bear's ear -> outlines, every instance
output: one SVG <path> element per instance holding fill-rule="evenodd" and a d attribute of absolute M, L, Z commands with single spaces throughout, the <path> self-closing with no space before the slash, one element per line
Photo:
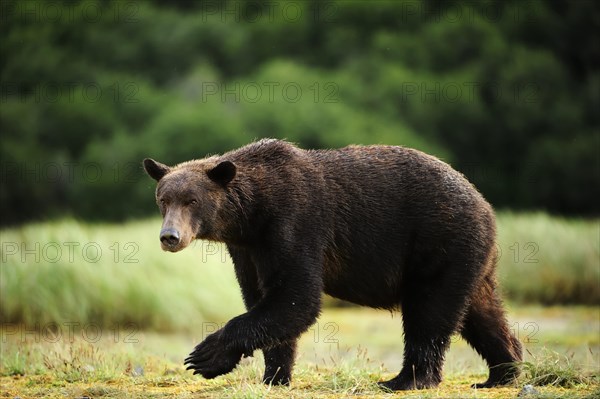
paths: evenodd
<path fill-rule="evenodd" d="M 206 172 L 209 178 L 215 182 L 223 185 L 223 186 L 227 184 L 235 177 L 237 168 L 233 162 L 225 160 Z"/>
<path fill-rule="evenodd" d="M 143 162 L 144 168 L 147 174 L 151 177 L 158 182 L 170 171 L 169 167 L 161 163 L 157 162 L 150 158 L 146 158 Z"/>

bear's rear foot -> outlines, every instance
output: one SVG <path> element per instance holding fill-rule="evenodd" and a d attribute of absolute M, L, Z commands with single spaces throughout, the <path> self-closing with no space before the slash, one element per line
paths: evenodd
<path fill-rule="evenodd" d="M 503 384 L 499 384 L 488 380 L 482 383 L 476 383 L 471 385 L 471 388 L 474 389 L 484 389 L 497 387 L 498 386 Z"/>
<path fill-rule="evenodd" d="M 282 373 L 278 373 L 274 375 L 269 374 L 269 375 L 265 374 L 263 378 L 263 383 L 267 385 L 274 385 L 287 386 L 290 384 L 291 380 L 291 375 L 287 374 L 287 375 Z"/>
<path fill-rule="evenodd" d="M 278 375 L 274 376 L 264 376 L 263 379 L 263 383 L 267 385 L 281 385 L 288 386 L 292 380 L 293 379 L 289 376 L 281 376 Z"/>
<path fill-rule="evenodd" d="M 389 391 L 412 390 L 426 389 L 433 388 L 439 385 L 440 381 L 434 378 L 408 378 L 400 375 L 388 381 L 377 382 L 382 389 Z"/>
<path fill-rule="evenodd" d="M 490 369 L 490 374 L 488 380 L 482 383 L 471 384 L 471 388 L 477 389 L 486 388 L 491 388 L 510 384 L 514 382 L 519 375 L 520 371 L 518 365 L 514 363 L 508 363 L 495 366 Z"/>
<path fill-rule="evenodd" d="M 513 379 L 512 379 L 508 381 L 499 381 L 489 380 L 488 378 L 488 380 L 482 383 L 476 383 L 471 385 L 471 388 L 476 389 L 484 389 L 497 387 L 507 385 L 513 382 L 515 380 Z"/>

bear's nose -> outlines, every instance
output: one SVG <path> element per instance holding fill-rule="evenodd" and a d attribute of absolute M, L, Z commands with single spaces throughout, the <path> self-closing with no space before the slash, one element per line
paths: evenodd
<path fill-rule="evenodd" d="M 178 244 L 179 244 L 180 239 L 179 232 L 176 230 L 172 228 L 166 228 L 160 231 L 160 241 L 165 245 L 169 247 L 174 247 Z"/>

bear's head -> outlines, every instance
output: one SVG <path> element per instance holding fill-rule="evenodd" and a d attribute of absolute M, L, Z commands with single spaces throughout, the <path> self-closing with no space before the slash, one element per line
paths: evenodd
<path fill-rule="evenodd" d="M 158 182 L 156 190 L 156 200 L 163 218 L 163 222 L 160 234 L 161 248 L 166 251 L 176 252 L 185 248 L 196 238 L 222 241 L 225 228 L 228 201 L 227 196 L 228 186 L 236 175 L 236 165 L 230 161 L 213 158 L 187 162 L 171 167 L 148 158 L 143 161 L 144 168 L 148 175 Z"/>

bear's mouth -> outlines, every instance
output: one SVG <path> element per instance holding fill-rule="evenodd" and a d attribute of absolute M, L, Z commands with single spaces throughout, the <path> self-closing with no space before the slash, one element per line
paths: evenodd
<path fill-rule="evenodd" d="M 163 251 L 175 253 L 180 251 L 186 248 L 189 244 L 189 242 L 185 243 L 187 242 L 180 241 L 179 243 L 175 245 L 171 245 L 167 244 L 161 242 L 161 248 Z"/>
<path fill-rule="evenodd" d="M 173 247 L 169 246 L 162 244 L 161 243 L 161 247 L 163 251 L 170 252 L 174 253 L 179 251 L 183 249 L 183 247 L 178 245 L 179 246 Z"/>

